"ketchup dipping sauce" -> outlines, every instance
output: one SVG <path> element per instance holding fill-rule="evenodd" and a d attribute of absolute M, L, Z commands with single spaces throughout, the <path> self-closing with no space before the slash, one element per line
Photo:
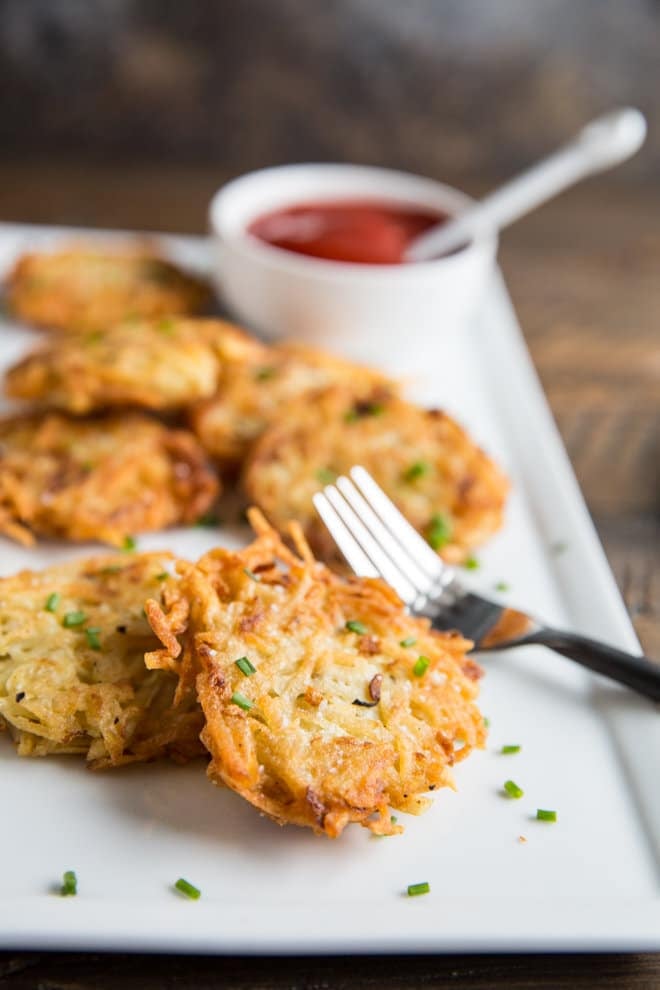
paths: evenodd
<path fill-rule="evenodd" d="M 405 252 L 412 241 L 432 227 L 448 219 L 448 215 L 426 208 L 398 203 L 363 200 L 349 200 L 311 203 L 291 206 L 265 214 L 252 221 L 247 229 L 248 233 L 266 243 L 291 252 L 325 260 L 372 265 L 392 265 L 404 263 Z"/>

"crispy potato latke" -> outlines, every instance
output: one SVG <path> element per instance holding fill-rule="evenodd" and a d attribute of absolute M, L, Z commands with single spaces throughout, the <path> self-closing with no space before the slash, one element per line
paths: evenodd
<path fill-rule="evenodd" d="M 83 754 L 93 768 L 111 767 L 167 755 L 182 761 L 205 752 L 198 738 L 204 721 L 194 692 L 177 694 L 178 678 L 163 671 L 148 671 L 143 656 L 158 644 L 142 610 L 147 597 L 167 606 L 176 599 L 178 609 L 186 606 L 174 591 L 178 581 L 173 556 L 167 553 L 146 553 L 133 556 L 115 555 L 76 561 L 37 572 L 27 571 L 0 580 L 0 722 L 6 724 L 21 756 L 37 756 L 68 753 Z"/>
<path fill-rule="evenodd" d="M 128 317 L 152 317 L 177 314 L 193 314 L 201 311 L 208 305 L 210 294 L 207 286 L 148 248 L 100 246 L 89 244 L 68 246 L 52 252 L 36 252 L 21 256 L 6 279 L 5 288 L 9 310 L 19 319 L 38 327 L 57 330 L 101 330 Z"/>
<path fill-rule="evenodd" d="M 273 524 L 283 532 L 289 520 L 297 519 L 316 554 L 326 560 L 336 560 L 338 551 L 312 505 L 312 495 L 357 463 L 367 469 L 408 519 L 446 560 L 460 563 L 470 549 L 481 544 L 500 528 L 509 484 L 500 470 L 455 421 L 439 410 L 423 410 L 395 396 L 375 393 L 365 398 L 346 388 L 334 387 L 282 408 L 252 449 L 244 470 L 244 485 L 249 499 L 261 508 Z"/>
<path fill-rule="evenodd" d="M 171 410 L 214 394 L 218 387 L 225 363 L 246 360 L 262 348 L 236 327 L 222 321 L 184 318 L 167 316 L 154 319 L 125 321 L 105 330 L 63 334 L 39 347 L 8 371 L 5 382 L 5 393 L 14 398 L 33 400 L 48 406 L 79 414 L 117 406 L 131 405 L 157 410 Z"/>
<path fill-rule="evenodd" d="M 175 597 L 163 607 L 157 600 L 147 602 L 146 611 L 164 646 L 146 657 L 148 666 L 178 671 L 187 690 L 197 673 L 197 690 L 207 723 L 202 737 L 212 757 L 208 773 L 213 781 L 227 785 L 278 822 L 296 824 L 336 838 L 349 822 L 358 822 L 380 836 L 402 831 L 391 819 L 388 807 L 419 814 L 429 803 L 426 792 L 452 784 L 450 767 L 484 742 L 483 719 L 475 703 L 480 668 L 465 654 L 471 644 L 457 634 L 433 632 L 427 620 L 409 617 L 394 592 L 381 581 L 340 577 L 313 560 L 298 531 L 299 557 L 287 549 L 258 512 L 249 514 L 259 535 L 255 542 L 240 553 L 214 549 L 184 573 Z M 189 628 L 184 632 L 181 616 L 190 607 Z"/>
<path fill-rule="evenodd" d="M 0 532 L 26 545 L 34 544 L 35 534 L 77 541 L 96 540 L 120 546 L 130 534 L 193 522 L 206 512 L 217 496 L 219 485 L 195 437 L 186 431 L 173 430 L 140 413 L 77 420 L 58 413 L 0 419 Z"/>
<path fill-rule="evenodd" d="M 334 384 L 343 383 L 357 389 L 369 390 L 379 386 L 393 393 L 397 387 L 381 373 L 308 346 L 291 343 L 285 343 L 274 347 L 255 346 L 248 360 L 241 359 L 228 367 L 217 396 L 197 404 L 190 412 L 191 426 L 205 448 L 222 466 L 231 467 L 241 462 L 251 444 L 263 431 L 277 412 L 307 393 Z"/>

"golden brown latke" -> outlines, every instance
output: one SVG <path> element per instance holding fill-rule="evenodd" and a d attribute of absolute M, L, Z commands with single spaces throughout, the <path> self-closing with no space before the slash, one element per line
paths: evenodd
<path fill-rule="evenodd" d="M 244 485 L 249 499 L 261 508 L 276 527 L 283 531 L 289 520 L 297 519 L 315 552 L 325 560 L 337 559 L 335 545 L 313 508 L 312 495 L 357 463 L 367 469 L 410 521 L 448 561 L 460 562 L 470 549 L 483 543 L 500 527 L 509 483 L 500 470 L 455 421 L 439 410 L 424 410 L 396 397 L 381 393 L 357 398 L 351 389 L 335 387 L 282 408 L 252 449 L 244 471 Z"/>
<path fill-rule="evenodd" d="M 5 281 L 6 296 L 9 310 L 19 319 L 39 327 L 57 330 L 101 330 L 128 317 L 153 317 L 164 315 L 197 313 L 207 307 L 210 297 L 208 287 L 147 247 L 74 244 L 49 252 L 38 252 L 21 255 Z"/>
<path fill-rule="evenodd" d="M 63 334 L 49 340 L 9 370 L 5 383 L 6 394 L 14 398 L 33 400 L 48 406 L 79 414 L 115 406 L 132 405 L 157 410 L 170 410 L 214 394 L 218 387 L 225 363 L 246 360 L 262 347 L 236 327 L 219 320 L 192 319 L 183 317 L 159 317 L 155 319 L 125 321 L 102 331 Z"/>
<path fill-rule="evenodd" d="M 129 534 L 195 521 L 211 506 L 220 487 L 196 439 L 189 432 L 169 429 L 148 416 L 137 413 L 78 420 L 57 413 L 0 419 L 0 532 L 28 546 L 39 536 L 57 537 L 75 541 L 96 540 L 120 546 Z"/>
<path fill-rule="evenodd" d="M 457 634 L 432 632 L 427 620 L 409 617 L 394 592 L 379 580 L 344 579 L 315 562 L 298 534 L 299 557 L 289 551 L 257 512 L 250 519 L 260 535 L 241 553 L 214 549 L 183 575 L 178 591 L 184 603 L 170 602 L 171 614 L 156 601 L 147 602 L 146 611 L 165 648 L 146 657 L 147 666 L 179 671 L 186 687 L 198 669 L 197 690 L 207 724 L 201 737 L 212 755 L 208 774 L 214 782 L 225 784 L 281 824 L 293 823 L 336 838 L 349 822 L 358 822 L 381 836 L 401 831 L 391 820 L 387 806 L 417 814 L 430 804 L 425 792 L 452 785 L 451 766 L 484 742 L 483 720 L 475 703 L 480 668 L 465 654 L 471 644 Z M 189 604 L 190 615 L 187 633 L 181 618 Z"/>
<path fill-rule="evenodd" d="M 292 343 L 286 343 L 271 347 L 254 347 L 252 354 L 228 367 L 217 396 L 199 403 L 191 410 L 190 419 L 192 427 L 205 448 L 222 466 L 231 467 L 241 462 L 251 444 L 263 431 L 273 416 L 306 393 L 337 383 L 350 385 L 357 390 L 381 387 L 392 392 L 396 390 L 395 384 L 373 369 L 354 364 L 314 348 Z"/>
<path fill-rule="evenodd" d="M 83 754 L 94 768 L 108 767 L 168 755 L 181 761 L 205 752 L 198 738 L 204 720 L 194 692 L 180 692 L 175 705 L 178 678 L 170 673 L 146 670 L 143 655 L 158 645 L 143 612 L 143 604 L 148 597 L 166 606 L 176 598 L 174 589 L 178 582 L 174 558 L 168 552 L 131 555 L 115 555 L 75 561 L 36 572 L 26 571 L 0 581 L 0 724 L 6 724 L 21 756 L 37 756 L 66 753 Z"/>

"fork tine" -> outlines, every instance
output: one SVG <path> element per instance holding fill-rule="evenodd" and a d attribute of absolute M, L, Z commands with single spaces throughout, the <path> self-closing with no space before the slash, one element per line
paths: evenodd
<path fill-rule="evenodd" d="M 417 564 L 396 539 L 392 535 L 353 483 L 347 477 L 339 477 L 336 482 L 336 486 L 374 537 L 378 543 L 402 572 L 420 593 L 427 593 L 430 584 L 428 576 Z"/>
<path fill-rule="evenodd" d="M 400 570 L 396 564 L 392 561 L 335 486 L 329 485 L 323 490 L 326 497 L 352 535 L 375 567 L 380 576 L 394 589 L 402 600 L 407 603 L 413 603 L 419 596 L 415 587 Z"/>
<path fill-rule="evenodd" d="M 321 492 L 316 492 L 313 497 L 314 506 L 352 570 L 359 576 L 366 577 L 378 577 L 379 573 L 348 529 L 328 500 L 325 494 Z"/>
<path fill-rule="evenodd" d="M 360 466 L 354 466 L 350 471 L 351 477 L 380 518 L 408 555 L 426 574 L 428 578 L 437 581 L 443 577 L 450 581 L 452 576 L 451 569 L 446 566 L 435 552 L 412 526 L 364 468 Z"/>

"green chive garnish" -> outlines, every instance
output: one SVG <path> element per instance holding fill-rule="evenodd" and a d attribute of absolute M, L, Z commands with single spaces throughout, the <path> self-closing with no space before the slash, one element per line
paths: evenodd
<path fill-rule="evenodd" d="M 125 552 L 131 552 L 135 550 L 137 546 L 137 542 L 135 538 L 129 535 L 130 536 L 126 536 L 122 545 L 122 550 Z"/>
<path fill-rule="evenodd" d="M 245 676 L 249 676 L 256 673 L 256 669 L 247 657 L 243 656 L 236 660 L 235 664 L 239 669 Z"/>
<path fill-rule="evenodd" d="M 430 892 L 430 884 L 427 882 L 412 884 L 407 887 L 407 895 L 410 897 L 426 894 Z"/>
<path fill-rule="evenodd" d="M 484 716 L 483 719 L 483 724 L 486 729 L 490 728 L 491 723 L 489 718 Z"/>
<path fill-rule="evenodd" d="M 86 638 L 91 649 L 96 650 L 101 650 L 101 644 L 99 636 L 101 629 L 97 627 L 87 627 L 85 630 Z"/>
<path fill-rule="evenodd" d="M 61 599 L 61 595 L 57 592 L 52 592 L 48 597 L 46 601 L 45 606 L 46 611 L 53 613 L 57 610 Z"/>
<path fill-rule="evenodd" d="M 465 569 L 470 570 L 477 570 L 480 566 L 480 561 L 472 555 L 465 560 L 463 565 Z"/>
<path fill-rule="evenodd" d="M 408 637 L 402 640 L 401 640 L 399 645 L 404 648 L 410 647 L 416 644 L 417 641 L 415 637 Z"/>
<path fill-rule="evenodd" d="M 376 416 L 380 415 L 384 412 L 385 407 L 382 403 L 374 402 L 359 402 L 352 408 L 346 412 L 344 418 L 347 423 L 352 423 L 367 416 Z"/>
<path fill-rule="evenodd" d="M 183 878 L 179 878 L 174 885 L 177 890 L 190 899 L 196 900 L 201 897 L 201 891 L 193 885 Z"/>
<path fill-rule="evenodd" d="M 162 572 L 157 575 L 156 574 L 155 580 L 162 582 L 163 581 L 167 580 L 170 576 L 168 572 Z"/>
<path fill-rule="evenodd" d="M 63 877 L 63 881 L 60 892 L 62 896 L 75 896 L 77 893 L 77 879 L 74 871 L 69 870 L 64 872 Z"/>
<path fill-rule="evenodd" d="M 249 711 L 254 705 L 252 701 L 239 692 L 234 692 L 231 697 L 231 702 L 235 704 L 245 711 Z"/>
<path fill-rule="evenodd" d="M 211 511 L 204 514 L 195 521 L 194 525 L 199 528 L 214 527 L 220 525 L 220 519 L 217 513 Z"/>
<path fill-rule="evenodd" d="M 413 667 L 413 674 L 417 677 L 422 677 L 425 673 L 429 666 L 430 660 L 425 656 L 420 656 Z"/>
<path fill-rule="evenodd" d="M 264 367 L 255 372 L 255 380 L 260 381 L 265 381 L 271 379 L 276 373 L 277 369 L 274 367 Z"/>
<path fill-rule="evenodd" d="M 521 749 L 521 745 L 515 744 L 511 744 L 509 745 L 503 745 L 501 748 L 501 753 L 505 755 L 520 753 Z"/>
<path fill-rule="evenodd" d="M 98 571 L 97 574 L 103 576 L 116 574 L 121 572 L 125 568 L 121 565 L 111 565 L 106 567 L 105 567 Z"/>
<path fill-rule="evenodd" d="M 65 614 L 62 621 L 62 627 L 69 628 L 81 625 L 85 622 L 86 616 L 84 612 L 80 611 L 72 611 Z"/>
<path fill-rule="evenodd" d="M 337 476 L 335 472 L 327 468 L 320 468 L 316 473 L 316 477 L 319 482 L 324 485 L 331 484 L 335 481 Z"/>
<path fill-rule="evenodd" d="M 161 332 L 167 334 L 171 334 L 175 328 L 175 324 L 173 319 L 166 317 L 159 320 L 156 326 L 156 329 Z"/>
<path fill-rule="evenodd" d="M 494 586 L 494 590 L 501 592 L 506 592 L 510 590 L 510 586 L 507 582 L 503 581 L 498 581 Z"/>
<path fill-rule="evenodd" d="M 451 521 L 446 515 L 438 513 L 433 515 L 426 529 L 426 537 L 427 541 L 434 550 L 438 550 L 445 546 L 450 540 L 452 533 L 452 525 Z"/>
<path fill-rule="evenodd" d="M 361 621 L 355 620 L 350 620 L 345 623 L 346 630 L 350 631 L 359 635 L 363 635 L 367 634 L 367 628 Z"/>
<path fill-rule="evenodd" d="M 430 471 L 430 465 L 424 461 L 418 461 L 411 464 L 405 471 L 403 475 L 404 480 L 408 482 L 414 481 L 421 477 L 425 476 Z"/>
<path fill-rule="evenodd" d="M 512 780 L 508 780 L 504 783 L 503 787 L 508 796 L 515 799 L 520 799 L 524 795 L 524 791 Z"/>
<path fill-rule="evenodd" d="M 551 551 L 557 555 L 561 554 L 567 550 L 568 546 L 567 542 L 561 541 L 555 541 L 551 546 Z"/>
<path fill-rule="evenodd" d="M 537 820 L 551 822 L 557 822 L 557 813 L 555 810 L 551 810 L 537 809 L 537 813 L 536 816 Z"/>
<path fill-rule="evenodd" d="M 247 567 L 243 569 L 245 574 L 251 579 L 257 583 L 261 581 L 260 576 Z"/>

